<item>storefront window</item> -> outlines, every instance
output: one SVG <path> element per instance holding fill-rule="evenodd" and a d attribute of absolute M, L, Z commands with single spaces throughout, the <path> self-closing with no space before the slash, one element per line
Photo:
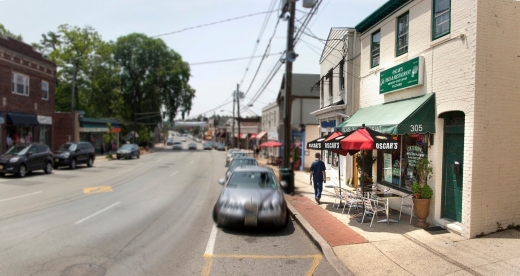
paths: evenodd
<path fill-rule="evenodd" d="M 379 150 L 377 154 L 377 160 L 378 182 L 402 189 L 411 191 L 411 186 L 416 180 L 416 174 L 414 170 L 415 162 L 419 159 L 427 156 L 428 144 L 423 142 L 426 135 L 422 134 L 416 134 L 412 135 L 403 135 L 399 136 L 399 148 L 396 150 Z M 401 144 L 402 146 L 402 159 L 401 156 Z"/>
<path fill-rule="evenodd" d="M 331 158 L 332 159 L 331 166 L 335 168 L 339 167 L 338 166 L 339 159 L 339 155 L 336 153 L 330 152 Z"/>

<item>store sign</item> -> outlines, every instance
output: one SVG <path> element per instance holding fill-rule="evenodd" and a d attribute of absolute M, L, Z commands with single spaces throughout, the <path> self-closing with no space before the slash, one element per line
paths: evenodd
<path fill-rule="evenodd" d="M 413 87 L 419 85 L 423 85 L 424 63 L 424 57 L 420 56 L 393 67 L 383 71 L 380 74 L 380 94 L 383 94 Z"/>
<path fill-rule="evenodd" d="M 40 124 L 47 125 L 52 125 L 52 117 L 46 116 L 37 115 L 37 119 Z"/>
<path fill-rule="evenodd" d="M 321 123 L 321 127 L 324 128 L 334 128 L 336 125 L 336 120 L 331 120 L 327 121 L 322 121 Z"/>
<path fill-rule="evenodd" d="M 375 143 L 375 145 L 376 149 L 381 150 L 387 150 L 385 149 L 392 150 L 397 150 L 398 148 L 398 143 L 396 142 L 386 142 L 382 143 Z"/>
<path fill-rule="evenodd" d="M 276 132 L 269 132 L 268 135 L 268 140 L 273 140 L 278 141 L 278 133 Z"/>

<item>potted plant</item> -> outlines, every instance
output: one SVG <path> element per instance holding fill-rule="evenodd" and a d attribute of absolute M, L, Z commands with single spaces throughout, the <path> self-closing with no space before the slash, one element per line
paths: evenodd
<path fill-rule="evenodd" d="M 373 181 L 370 174 L 367 172 L 370 167 L 371 169 L 373 165 L 377 160 L 377 158 L 373 157 L 372 152 L 370 151 L 360 151 L 356 156 L 356 165 L 360 176 L 359 179 L 359 183 L 360 185 L 367 184 L 373 184 Z"/>
<path fill-rule="evenodd" d="M 417 160 L 415 164 L 415 168 L 417 175 L 417 182 L 412 185 L 414 209 L 414 214 L 418 221 L 414 226 L 416 227 L 425 228 L 429 226 L 426 220 L 429 214 L 431 199 L 433 195 L 433 191 L 427 183 L 428 179 L 433 175 L 433 169 L 431 165 L 431 161 L 424 157 Z"/>

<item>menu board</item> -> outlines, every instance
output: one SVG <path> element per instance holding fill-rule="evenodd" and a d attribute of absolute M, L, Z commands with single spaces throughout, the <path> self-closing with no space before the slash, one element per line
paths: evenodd
<path fill-rule="evenodd" d="M 388 153 L 384 153 L 384 167 L 383 165 L 384 171 L 384 179 L 387 183 L 388 182 L 392 183 L 392 154 Z"/>
<path fill-rule="evenodd" d="M 425 157 L 422 147 L 418 146 L 408 146 L 407 149 L 407 153 L 406 153 L 408 161 L 408 166 L 410 167 L 414 167 L 416 162 L 420 159 L 424 157 Z"/>

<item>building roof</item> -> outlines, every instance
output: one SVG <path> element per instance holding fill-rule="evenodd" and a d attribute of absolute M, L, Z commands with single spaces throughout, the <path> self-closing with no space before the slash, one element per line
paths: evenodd
<path fill-rule="evenodd" d="M 355 28 L 358 32 L 363 33 L 376 25 L 388 16 L 396 12 L 402 7 L 407 4 L 414 0 L 389 0 L 375 11 L 355 26 Z"/>
<path fill-rule="evenodd" d="M 319 95 L 312 93 L 311 89 L 320 78 L 319 74 L 292 74 L 292 86 L 291 93 L 293 97 L 310 97 L 319 99 Z M 285 74 L 284 74 L 279 94 L 278 95 L 278 100 L 282 99 L 285 95 Z"/>
<path fill-rule="evenodd" d="M 344 27 L 334 27 L 330 29 L 328 37 L 323 49 L 320 59 L 319 63 L 321 64 L 336 47 L 338 44 L 343 42 L 343 36 L 348 32 L 350 28 Z"/>
<path fill-rule="evenodd" d="M 6 37 L 0 36 L 0 46 L 6 48 L 10 50 L 29 57 L 46 64 L 52 66 L 55 71 L 56 69 L 56 64 L 46 58 L 40 53 L 34 50 L 32 46 L 23 42 L 18 40 L 11 37 Z"/>

